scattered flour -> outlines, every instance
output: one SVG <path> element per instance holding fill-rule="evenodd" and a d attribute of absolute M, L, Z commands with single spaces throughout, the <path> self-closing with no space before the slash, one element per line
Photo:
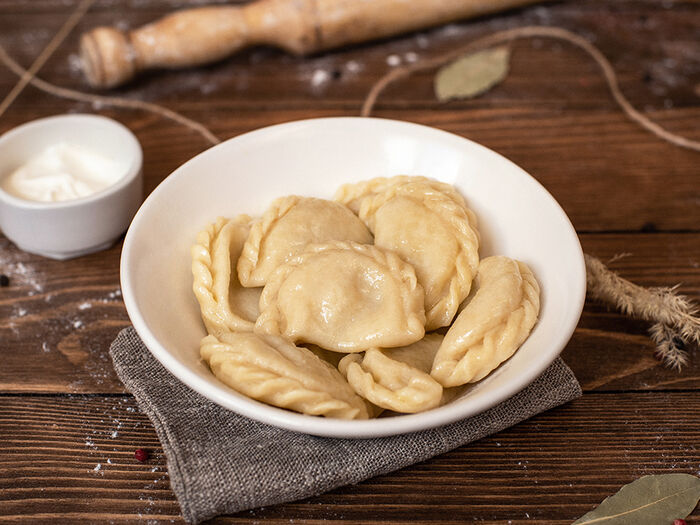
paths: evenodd
<path fill-rule="evenodd" d="M 92 304 L 88 301 L 85 301 L 78 305 L 78 310 L 82 311 L 88 309 L 92 308 Z"/>
<path fill-rule="evenodd" d="M 464 30 L 464 26 L 462 26 L 455 24 L 449 24 L 438 30 L 442 35 L 449 36 L 455 36 L 463 34 Z"/>
<path fill-rule="evenodd" d="M 101 470 L 102 466 L 102 464 L 100 463 L 98 463 L 93 470 L 93 471 L 98 472 Z"/>
<path fill-rule="evenodd" d="M 217 89 L 218 86 L 216 82 L 207 82 L 200 85 L 200 92 L 205 95 L 209 94 L 213 92 Z"/>
<path fill-rule="evenodd" d="M 348 72 L 352 73 L 356 73 L 362 70 L 364 68 L 363 67 L 358 61 L 354 60 L 350 60 L 345 64 L 345 68 Z"/>
<path fill-rule="evenodd" d="M 121 289 L 117 289 L 108 293 L 106 296 L 99 300 L 100 303 L 108 303 L 113 302 L 121 298 L 122 294 Z M 94 300 L 93 303 L 95 302 Z"/>
<path fill-rule="evenodd" d="M 417 35 L 416 38 L 416 42 L 417 46 L 421 49 L 425 49 L 429 47 L 430 42 L 429 38 L 424 35 Z"/>
<path fill-rule="evenodd" d="M 551 23 L 551 13 L 549 9 L 541 6 L 542 7 L 537 7 L 534 11 L 535 15 L 537 18 L 539 23 L 545 25 Z"/>
<path fill-rule="evenodd" d="M 325 84 L 329 81 L 331 76 L 329 72 L 322 69 L 318 69 L 313 72 L 311 79 L 311 85 L 314 87 L 319 87 Z"/>
<path fill-rule="evenodd" d="M 13 265 L 11 261 L 4 260 L 0 255 L 0 266 L 4 268 L 4 273 L 7 273 L 10 277 L 13 284 L 21 285 L 25 285 L 31 288 L 28 295 L 33 295 L 44 291 L 44 283 L 40 281 L 36 271 L 33 267 L 22 262 L 17 262 Z"/>
<path fill-rule="evenodd" d="M 31 55 L 36 55 L 43 49 L 44 49 L 51 35 L 47 29 L 41 28 L 42 29 L 24 31 L 20 37 L 22 44 L 23 51 Z"/>
<path fill-rule="evenodd" d="M 50 352 L 51 349 L 46 341 L 45 340 L 42 344 L 42 348 L 43 352 Z"/>
<path fill-rule="evenodd" d="M 401 59 L 402 58 L 397 55 L 394 54 L 387 56 L 386 61 L 387 65 L 392 66 L 390 67 L 395 67 L 401 64 Z"/>
<path fill-rule="evenodd" d="M 415 63 L 419 58 L 416 52 L 408 52 L 406 53 L 405 53 L 403 58 L 405 62 L 410 63 Z"/>
<path fill-rule="evenodd" d="M 82 58 L 77 54 L 73 53 L 68 56 L 68 63 L 71 73 L 78 73 L 82 75 L 83 65 Z"/>

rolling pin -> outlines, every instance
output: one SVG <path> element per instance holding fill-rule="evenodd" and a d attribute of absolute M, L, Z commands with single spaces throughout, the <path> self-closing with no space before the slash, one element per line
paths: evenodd
<path fill-rule="evenodd" d="M 82 35 L 80 49 L 84 73 L 90 85 L 103 88 L 117 86 L 130 80 L 140 71 L 153 68 L 179 68 L 209 63 L 223 58 L 245 47 L 253 45 L 273 45 L 297 55 L 314 53 L 345 45 L 381 38 L 537 2 L 539 0 L 259 0 L 242 6 L 222 6 L 195 8 L 173 13 L 155 22 L 126 33 L 112 27 L 98 27 Z"/>

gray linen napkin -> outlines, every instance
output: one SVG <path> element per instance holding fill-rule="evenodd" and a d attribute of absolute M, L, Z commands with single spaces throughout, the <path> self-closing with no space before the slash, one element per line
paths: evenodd
<path fill-rule="evenodd" d="M 215 516 L 299 499 L 319 494 L 344 485 L 351 484 L 419 462 L 514 425 L 532 416 L 581 396 L 581 388 L 572 372 L 561 359 L 557 359 L 535 382 L 512 398 L 481 414 L 443 427 L 410 434 L 384 438 L 353 440 L 324 438 L 301 434 L 277 428 L 240 416 L 209 401 L 173 377 L 149 352 L 131 327 L 121 331 L 109 349 L 117 374 L 154 425 L 167 457 L 171 485 L 179 501 L 184 518 L 190 523 L 197 523 Z"/>

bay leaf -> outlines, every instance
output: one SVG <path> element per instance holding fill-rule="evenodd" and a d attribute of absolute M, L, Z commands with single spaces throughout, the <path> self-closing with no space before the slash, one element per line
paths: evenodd
<path fill-rule="evenodd" d="M 700 499 L 700 478 L 687 474 L 669 474 L 644 476 L 624 486 L 615 494 L 605 499 L 597 508 L 578 519 L 573 525 L 650 525 L 671 524 L 674 519 L 683 519 L 691 513 Z"/>
<path fill-rule="evenodd" d="M 508 46 L 500 46 L 463 56 L 441 68 L 437 73 L 434 80 L 434 88 L 437 99 L 443 101 L 454 99 L 472 98 L 486 92 L 506 78 L 509 68 L 510 50 Z"/>

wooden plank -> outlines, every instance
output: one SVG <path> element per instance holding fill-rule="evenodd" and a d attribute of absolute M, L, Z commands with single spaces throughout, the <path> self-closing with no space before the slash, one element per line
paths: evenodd
<path fill-rule="evenodd" d="M 511 73 L 506 81 L 485 96 L 468 101 L 437 104 L 432 97 L 430 73 L 414 76 L 393 86 L 380 100 L 376 115 L 428 124 L 471 138 L 507 156 L 533 174 L 555 195 L 580 231 L 659 229 L 664 230 L 698 230 L 700 190 L 697 154 L 666 144 L 626 119 L 613 102 L 593 61 L 568 44 L 535 40 L 515 44 Z M 563 2 L 528 8 L 493 17 L 304 59 L 295 58 L 270 49 L 251 50 L 219 64 L 193 70 L 155 73 L 113 93 L 164 104 L 204 123 L 224 139 L 270 124 L 312 117 L 356 115 L 372 83 L 387 70 L 386 56 L 406 57 L 411 51 L 426 59 L 441 54 L 474 37 L 497 29 L 534 23 L 568 26 L 593 39 L 609 55 L 620 75 L 621 87 L 635 105 L 672 131 L 700 141 L 694 61 L 687 51 L 694 43 L 694 30 L 700 23 L 700 11 L 689 4 L 679 4 L 673 9 L 659 10 L 649 3 L 592 1 L 584 4 Z M 153 115 L 61 100 L 28 87 L 2 118 L 0 133 L 30 119 L 68 111 L 97 112 L 120 119 L 136 132 L 145 147 L 147 192 L 180 164 L 209 145 L 190 131 Z M 75 56 L 79 32 L 97 24 L 119 21 L 123 25 L 137 25 L 156 15 L 148 6 L 163 14 L 172 6 L 167 2 L 137 2 L 116 15 L 112 6 L 98 4 L 42 70 L 42 76 L 59 84 L 84 89 Z M 49 1 L 0 19 L 0 41 L 23 63 L 29 65 L 60 24 L 55 3 Z M 17 78 L 0 68 L 0 92 L 11 89 Z M 313 80 L 319 71 L 329 79 L 320 83 Z M 19 9 L 15 3 L 5 2 L 0 9 Z M 348 70 L 352 62 L 359 71 Z"/>
<path fill-rule="evenodd" d="M 216 523 L 360 522 L 419 523 L 570 523 L 626 483 L 646 473 L 683 472 L 700 475 L 698 450 L 700 363 L 697 348 L 690 348 L 692 364 L 679 374 L 661 367 L 653 357 L 646 323 L 630 320 L 590 301 L 564 356 L 588 393 L 581 399 L 497 435 L 410 468 L 301 502 L 242 513 Z M 12 286 L 0 289 L 0 394 L 0 409 L 0 523 L 182 522 L 155 433 L 115 376 L 106 350 L 117 332 L 129 323 L 119 292 L 118 267 L 120 247 L 72 261 L 56 262 L 22 253 L 0 235 L 0 273 L 9 273 Z M 416 75 L 393 86 L 378 100 L 377 115 L 423 123 L 460 134 L 497 150 L 531 172 L 560 202 L 580 232 L 584 250 L 605 260 L 624 251 L 633 253 L 612 266 L 622 275 L 648 287 L 682 283 L 680 291 L 700 301 L 700 192 L 697 154 L 667 145 L 628 121 L 616 108 L 592 60 L 572 46 L 544 39 L 514 43 L 511 71 L 506 81 L 481 98 L 440 105 L 433 100 L 430 73 Z M 312 117 L 355 115 L 372 83 L 389 69 L 388 59 L 432 58 L 491 31 L 530 24 L 558 25 L 572 30 L 597 44 L 619 73 L 621 88 L 633 104 L 672 131 L 700 141 L 697 60 L 693 54 L 700 17 L 697 1 L 659 4 L 658 0 L 591 0 L 587 2 L 556 2 L 302 59 L 269 49 L 249 50 L 218 64 L 190 70 L 149 74 L 113 93 L 163 104 L 202 122 L 224 139 L 270 124 Z M 61 100 L 28 87 L 0 120 L 0 134 L 27 120 L 58 113 L 82 111 L 110 115 L 133 129 L 144 146 L 147 193 L 179 165 L 208 146 L 196 134 L 153 115 Z M 79 33 L 99 24 L 140 25 L 187 4 L 176 0 L 99 0 L 44 68 L 40 76 L 64 86 L 85 89 L 75 58 Z M 78 0 L 0 0 L 0 43 L 25 66 L 35 59 Z M 0 66 L 0 98 L 18 79 Z M 144 466 L 133 459 L 134 448 L 150 448 L 153 458 Z M 33 391 L 68 395 L 25 396 Z M 689 523 L 700 523 L 697 509 Z"/>
<path fill-rule="evenodd" d="M 11 287 L 0 289 L 0 337 L 3 359 L 0 375 L 0 392 L 43 392 L 98 393 L 123 392 L 123 387 L 114 374 L 108 354 L 109 345 L 119 331 L 130 324 L 120 296 L 118 275 L 119 247 L 71 261 L 57 262 L 23 253 L 2 237 L 0 241 L 0 270 L 11 277 Z M 628 319 L 599 305 L 588 302 L 578 329 L 563 355 L 587 390 L 606 390 L 699 388 L 700 382 L 700 360 L 696 349 L 692 348 L 690 364 L 680 373 L 662 367 L 653 357 L 653 344 L 647 336 L 648 323 Z M 611 266 L 621 275 L 645 286 L 681 285 L 680 291 L 696 301 L 700 300 L 700 234 L 583 234 L 581 238 L 586 251 L 605 260 L 625 251 L 632 254 Z"/>
<path fill-rule="evenodd" d="M 527 111 L 473 110 L 450 111 L 400 110 L 379 112 L 380 116 L 412 121 L 446 130 L 474 140 L 491 148 L 517 163 L 541 182 L 561 204 L 578 230 L 589 232 L 601 231 L 680 230 L 698 231 L 700 223 L 700 191 L 697 153 L 675 147 L 638 128 L 619 113 L 582 112 L 574 115 L 538 115 Z M 157 116 L 134 111 L 100 111 L 123 122 L 135 132 L 145 150 L 145 184 L 147 194 L 175 168 L 210 145 L 197 133 Z M 345 116 L 351 113 L 339 110 L 277 110 L 269 112 L 218 109 L 212 108 L 185 114 L 207 124 L 222 139 L 265 126 L 304 118 Z M 677 127 L 691 129 L 700 119 L 700 108 L 657 113 L 660 121 L 674 120 Z M 0 132 L 26 121 L 57 112 L 38 105 L 33 111 L 8 114 L 0 126 Z"/>
<path fill-rule="evenodd" d="M 357 106 L 380 75 L 392 68 L 387 59 L 404 63 L 439 56 L 487 33 L 523 25 L 555 25 L 570 29 L 593 41 L 611 61 L 620 77 L 621 88 L 639 108 L 693 107 L 696 101 L 693 57 L 687 51 L 694 43 L 694 29 L 700 22 L 700 12 L 692 6 L 680 5 L 671 10 L 660 10 L 630 2 L 615 10 L 609 1 L 600 0 L 585 3 L 565 2 L 527 8 L 403 36 L 386 41 L 337 50 L 310 57 L 297 57 L 269 48 L 247 50 L 216 64 L 193 69 L 145 75 L 129 85 L 110 92 L 180 106 L 200 103 L 234 105 L 238 107 L 297 107 L 301 104 L 328 107 Z M 451 108 L 525 105 L 552 110 L 596 109 L 614 107 L 597 67 L 590 57 L 570 44 L 546 39 L 530 39 L 515 44 L 511 71 L 507 80 L 487 96 L 476 100 L 450 103 Z M 79 35 L 96 25 L 116 25 L 122 28 L 138 27 L 170 11 L 162 7 L 154 12 L 132 7 L 116 13 L 113 8 L 90 11 L 42 70 L 41 76 L 62 86 L 86 89 L 77 61 Z M 20 63 L 27 65 L 37 56 L 64 20 L 57 13 L 31 12 L 11 13 L 0 6 L 8 15 L 0 19 L 0 41 Z M 398 83 L 381 104 L 401 107 L 436 106 L 430 83 L 431 74 L 426 73 Z M 14 76 L 3 69 L 0 73 L 0 88 L 14 84 Z M 32 99 L 23 97 L 16 102 L 21 106 L 32 106 Z M 273 80 L 284 76 L 284 82 Z"/>
<path fill-rule="evenodd" d="M 626 483 L 646 474 L 680 472 L 697 474 L 700 463 L 700 398 L 698 392 L 654 393 L 642 394 L 589 394 L 563 407 L 549 411 L 515 427 L 420 464 L 300 502 L 244 512 L 216 522 L 241 523 L 253 520 L 267 523 L 365 521 L 375 523 L 435 523 L 462 523 L 474 520 L 490 523 L 570 523 Z M 4 396 L 0 408 L 0 522 L 44 523 L 83 520 L 94 523 L 144 518 L 160 524 L 171 519 L 180 522 L 178 505 L 170 488 L 165 460 L 152 427 L 129 397 L 98 397 Z M 146 447 L 153 452 L 150 462 L 142 465 L 133 459 L 133 450 Z M 700 508 L 692 516 L 700 519 Z"/>
<path fill-rule="evenodd" d="M 120 329 L 129 325 L 119 286 L 119 244 L 109 250 L 70 261 L 56 261 L 27 254 L 18 249 L 5 238 L 0 236 L 0 271 L 10 277 L 10 287 L 0 289 L 0 345 L 3 355 L 3 365 L 0 372 L 0 391 L 30 390 L 40 392 L 104 392 L 123 391 L 113 371 L 108 352 L 109 345 Z"/>

